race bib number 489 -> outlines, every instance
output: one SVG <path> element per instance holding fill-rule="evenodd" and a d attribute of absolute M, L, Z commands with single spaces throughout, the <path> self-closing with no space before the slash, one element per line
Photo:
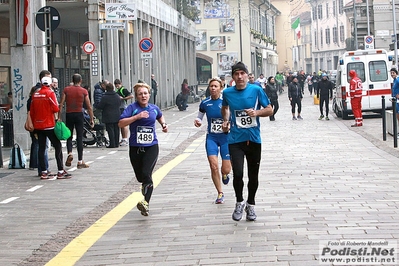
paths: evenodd
<path fill-rule="evenodd" d="M 236 123 L 239 128 L 248 128 L 255 127 L 257 126 L 257 122 L 255 117 L 251 117 L 247 114 L 245 110 L 237 110 L 235 111 Z"/>
<path fill-rule="evenodd" d="M 154 138 L 154 129 L 151 127 L 142 126 L 138 126 L 137 129 L 137 139 L 136 139 L 138 144 L 150 144 L 153 142 Z"/>

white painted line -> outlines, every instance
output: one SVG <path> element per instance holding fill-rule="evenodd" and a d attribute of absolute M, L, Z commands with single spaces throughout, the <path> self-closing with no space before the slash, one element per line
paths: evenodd
<path fill-rule="evenodd" d="M 108 154 L 112 155 L 110 154 L 114 154 L 118 152 L 116 151 L 112 151 L 108 153 Z"/>
<path fill-rule="evenodd" d="M 28 192 L 33 192 L 42 187 L 44 186 L 42 185 L 39 185 L 35 186 L 25 191 Z"/>
<path fill-rule="evenodd" d="M 0 204 L 6 204 L 15 200 L 19 198 L 20 197 L 13 197 L 9 198 L 0 202 Z"/>
<path fill-rule="evenodd" d="M 99 157 L 95 158 L 100 160 L 106 157 L 107 156 L 101 156 Z"/>

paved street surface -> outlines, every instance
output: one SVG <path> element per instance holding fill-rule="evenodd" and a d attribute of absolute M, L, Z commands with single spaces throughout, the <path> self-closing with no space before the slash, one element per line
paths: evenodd
<path fill-rule="evenodd" d="M 213 204 L 217 194 L 212 183 L 204 146 L 205 126 L 200 129 L 193 127 L 193 121 L 197 114 L 198 103 L 190 104 L 187 112 L 180 112 L 175 108 L 163 111 L 170 129 L 167 135 L 157 130 L 160 141 L 160 154 L 154 177 L 157 186 L 150 204 L 150 216 L 144 218 L 134 206 L 141 197 L 140 190 L 128 158 L 128 148 L 109 149 L 94 147 L 84 148 L 84 160 L 91 165 L 89 169 L 76 169 L 76 151 L 70 170 L 74 177 L 68 180 L 41 181 L 36 175 L 36 171 L 0 169 L 0 265 L 113 265 L 239 265 L 306 266 L 319 265 L 319 241 L 354 240 L 397 240 L 399 236 L 399 177 L 398 173 L 399 153 L 393 146 L 392 136 L 388 135 L 386 142 L 382 141 L 381 118 L 365 118 L 363 128 L 350 128 L 354 120 L 343 121 L 330 114 L 331 121 L 319 120 L 318 106 L 313 104 L 313 97 L 306 95 L 303 101 L 302 121 L 292 121 L 289 102 L 285 93 L 279 98 L 280 108 L 273 123 L 267 118 L 261 119 L 262 140 L 262 160 L 260 170 L 260 180 L 255 209 L 258 217 L 255 222 L 241 221 L 233 221 L 231 217 L 235 204 L 232 182 L 224 187 L 225 203 L 220 205 Z M 51 159 L 51 169 L 55 171 L 55 160 Z M 244 187 L 244 198 L 248 194 Z"/>

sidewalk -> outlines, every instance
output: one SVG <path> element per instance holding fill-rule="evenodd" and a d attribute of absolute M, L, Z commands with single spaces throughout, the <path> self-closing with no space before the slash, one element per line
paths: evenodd
<path fill-rule="evenodd" d="M 198 104 L 191 104 L 186 113 L 172 109 L 164 112 L 170 131 L 167 135 L 157 131 L 160 141 L 160 156 L 155 175 L 159 181 L 150 204 L 150 217 L 142 217 L 133 204 L 126 204 L 125 199 L 132 203 L 139 190 L 128 160 L 127 147 L 112 152 L 97 148 L 85 149 L 85 156 L 92 166 L 88 169 L 75 171 L 71 180 L 41 182 L 34 177 L 17 175 L 0 179 L 0 193 L 4 199 L 19 194 L 21 199 L 0 206 L 0 262 L 4 265 L 14 265 L 26 258 L 20 265 L 43 265 L 59 254 L 49 265 L 56 265 L 57 259 L 67 258 L 67 263 L 58 265 L 86 265 L 304 265 L 319 265 L 319 244 L 321 240 L 376 239 L 397 240 L 399 236 L 398 212 L 399 186 L 396 169 L 399 161 L 395 148 L 379 139 L 379 119 L 365 119 L 363 128 L 348 128 L 353 121 L 343 121 L 330 114 L 331 121 L 319 121 L 318 106 L 313 105 L 313 98 L 306 95 L 303 101 L 302 121 L 292 121 L 287 94 L 282 94 L 279 99 L 280 109 L 273 123 L 266 118 L 261 119 L 262 140 L 262 159 L 260 171 L 260 181 L 255 208 L 258 218 L 256 222 L 232 221 L 231 216 L 235 203 L 232 181 L 224 187 L 225 204 L 215 205 L 216 192 L 212 183 L 204 146 L 204 128 L 198 129 L 193 126 Z M 41 189 L 26 196 L 25 189 L 35 185 L 45 185 Z M 88 237 L 78 236 L 87 229 L 92 233 Z M 166 169 L 175 160 L 181 160 Z M 128 213 L 118 218 L 120 212 Z M 91 226 L 102 217 L 101 222 Z M 244 197 L 248 193 L 244 187 Z M 109 212 L 114 215 L 103 216 Z"/>

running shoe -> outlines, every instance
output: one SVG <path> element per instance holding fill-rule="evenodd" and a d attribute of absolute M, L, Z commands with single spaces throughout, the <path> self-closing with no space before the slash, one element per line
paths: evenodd
<path fill-rule="evenodd" d="M 223 184 L 227 185 L 228 184 L 230 179 L 228 174 L 223 174 L 222 178 Z"/>
<path fill-rule="evenodd" d="M 64 170 L 62 172 L 58 172 L 57 175 L 57 179 L 69 179 L 73 176 L 72 175 L 68 173 Z"/>
<path fill-rule="evenodd" d="M 246 214 L 246 220 L 249 221 L 255 221 L 257 217 L 255 213 L 254 206 L 255 205 L 251 205 L 247 203 L 245 208 Z"/>
<path fill-rule="evenodd" d="M 42 180 L 46 180 L 49 179 L 48 173 L 46 172 L 42 172 L 40 176 Z"/>
<path fill-rule="evenodd" d="M 77 165 L 77 169 L 89 168 L 89 165 L 84 163 L 83 161 L 82 163 L 78 163 Z"/>
<path fill-rule="evenodd" d="M 224 195 L 221 191 L 221 193 L 219 193 L 217 199 L 215 200 L 215 204 L 220 204 L 224 203 Z"/>
<path fill-rule="evenodd" d="M 293 115 L 292 120 L 296 120 L 298 119 L 294 116 Z"/>
<path fill-rule="evenodd" d="M 328 116 L 327 117 L 326 115 L 325 120 L 328 120 L 326 121 L 330 120 Z"/>
<path fill-rule="evenodd" d="M 240 221 L 242 218 L 243 213 L 245 205 L 245 204 L 244 200 L 243 202 L 237 202 L 236 205 L 235 209 L 232 215 L 232 219 L 236 221 Z"/>
<path fill-rule="evenodd" d="M 71 154 L 69 154 L 65 163 L 65 167 L 66 166 L 70 167 L 71 165 L 72 160 L 73 162 L 73 155 Z"/>
<path fill-rule="evenodd" d="M 126 140 L 122 140 L 119 145 L 122 146 L 128 146 L 128 142 Z"/>
<path fill-rule="evenodd" d="M 319 119 L 317 120 L 322 120 L 324 117 L 324 115 L 320 115 Z M 328 116 L 326 119 L 327 121 Z"/>
<path fill-rule="evenodd" d="M 137 208 L 141 213 L 141 215 L 146 216 L 150 215 L 149 214 L 149 205 L 147 201 L 143 200 L 139 202 L 138 201 Z"/>
<path fill-rule="evenodd" d="M 297 116 L 298 121 L 299 120 L 303 120 L 304 119 L 300 116 Z"/>

